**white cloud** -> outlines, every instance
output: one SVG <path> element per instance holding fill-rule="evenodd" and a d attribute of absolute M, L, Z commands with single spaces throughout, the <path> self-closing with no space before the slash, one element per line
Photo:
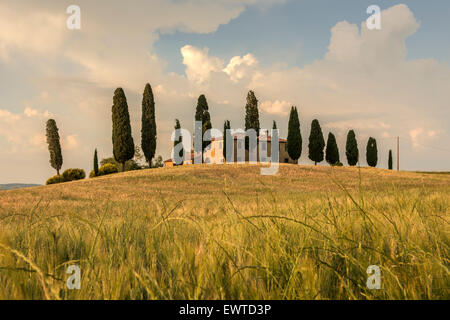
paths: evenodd
<path fill-rule="evenodd" d="M 426 130 L 420 127 L 410 130 L 409 135 L 414 147 L 416 147 L 416 148 L 421 145 L 426 144 L 433 138 L 436 136 L 436 131 L 432 130 Z"/>
<path fill-rule="evenodd" d="M 250 67 L 255 67 L 258 63 L 257 59 L 251 54 L 247 54 L 242 57 L 238 56 L 232 57 L 228 65 L 222 70 L 229 75 L 232 81 L 237 82 L 242 79 L 246 76 L 248 76 Z"/>
<path fill-rule="evenodd" d="M 24 110 L 24 114 L 28 117 L 33 117 L 48 118 L 52 116 L 52 114 L 47 110 L 41 112 L 38 110 L 34 109 L 30 107 L 26 107 Z"/>
<path fill-rule="evenodd" d="M 61 142 L 61 147 L 66 149 L 67 150 L 73 150 L 78 148 L 79 144 L 76 133 L 72 135 L 68 135 L 63 138 Z"/>
<path fill-rule="evenodd" d="M 209 78 L 211 72 L 219 72 L 222 68 L 224 61 L 216 57 L 211 57 L 208 55 L 209 49 L 205 47 L 203 50 L 201 50 L 191 45 L 187 45 L 181 48 L 181 53 L 183 57 L 183 64 L 186 65 L 186 74 L 189 80 L 200 83 L 202 83 Z"/>
<path fill-rule="evenodd" d="M 0 4 L 0 58 L 6 59 L 10 59 L 11 51 L 15 50 L 24 51 L 30 51 L 42 54 L 53 52 L 63 44 L 64 32 L 65 17 L 62 11 L 58 14 L 44 11 L 37 8 L 34 10 L 13 10 L 9 3 Z"/>
<path fill-rule="evenodd" d="M 260 108 L 264 111 L 269 114 L 288 115 L 290 109 L 292 105 L 292 103 L 282 100 L 284 101 L 275 100 L 274 102 L 270 101 L 265 101 L 260 104 Z"/>

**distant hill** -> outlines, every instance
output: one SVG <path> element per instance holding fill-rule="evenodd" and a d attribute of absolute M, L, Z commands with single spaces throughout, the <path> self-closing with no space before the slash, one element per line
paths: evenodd
<path fill-rule="evenodd" d="M 25 188 L 39 186 L 41 185 L 37 184 L 27 184 L 15 183 L 11 183 L 9 184 L 0 184 L 0 190 L 5 190 L 16 189 Z"/>

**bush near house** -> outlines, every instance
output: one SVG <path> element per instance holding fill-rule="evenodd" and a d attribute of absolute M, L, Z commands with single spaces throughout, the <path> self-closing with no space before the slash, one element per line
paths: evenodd
<path fill-rule="evenodd" d="M 118 173 L 119 171 L 116 165 L 115 165 L 111 163 L 106 163 L 99 168 L 98 172 L 98 176 L 109 175 L 109 174 Z M 90 173 L 89 177 L 92 178 L 96 176 L 94 171 L 93 169 Z"/>
<path fill-rule="evenodd" d="M 83 169 L 73 168 L 72 169 L 68 169 L 64 171 L 62 175 L 63 179 L 63 182 L 65 182 L 77 180 L 81 180 L 85 178 L 86 176 L 85 172 Z"/>
<path fill-rule="evenodd" d="M 46 185 L 49 185 L 63 182 L 63 180 L 62 176 L 54 175 L 56 176 L 53 176 L 48 179 L 47 178 Z"/>

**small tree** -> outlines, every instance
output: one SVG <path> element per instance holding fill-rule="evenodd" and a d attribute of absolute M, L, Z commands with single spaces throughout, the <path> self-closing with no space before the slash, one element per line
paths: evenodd
<path fill-rule="evenodd" d="M 226 159 L 226 134 L 227 130 L 231 129 L 230 121 L 228 120 L 227 119 L 224 123 L 223 140 L 223 155 L 225 161 Z"/>
<path fill-rule="evenodd" d="M 145 159 L 150 168 L 152 165 L 152 159 L 154 158 L 155 154 L 157 138 L 156 126 L 155 109 L 155 104 L 152 89 L 148 82 L 145 87 L 143 96 L 142 105 L 142 118 L 141 141 L 141 147 L 145 157 Z"/>
<path fill-rule="evenodd" d="M 337 144 L 336 139 L 333 133 L 330 132 L 328 136 L 326 148 L 326 161 L 331 165 L 335 165 L 339 163 L 340 161 L 339 150 Z"/>
<path fill-rule="evenodd" d="M 98 164 L 98 160 L 97 149 L 95 149 L 94 156 L 94 166 L 93 164 L 95 176 L 98 176 L 98 171 L 99 167 Z"/>
<path fill-rule="evenodd" d="M 117 88 L 114 94 L 112 110 L 112 120 L 113 128 L 112 132 L 113 152 L 115 160 L 122 164 L 122 171 L 125 171 L 125 161 L 133 159 L 135 150 L 131 130 L 130 119 L 126 97 L 122 88 Z"/>
<path fill-rule="evenodd" d="M 178 152 L 180 153 L 178 153 L 181 159 L 184 159 L 184 149 L 182 143 L 182 135 L 180 134 L 178 138 L 179 139 L 175 139 L 174 144 L 174 152 L 177 150 L 177 145 L 181 143 L 180 149 Z M 180 121 L 177 118 L 175 121 L 176 123 L 174 129 L 177 130 L 181 129 Z M 183 161 L 180 162 L 182 163 L 174 163 L 174 165 L 182 165 L 183 163 Z M 175 153 L 174 153 L 174 157 L 175 161 L 176 161 Z"/>
<path fill-rule="evenodd" d="M 275 130 L 277 129 L 277 125 L 275 120 L 273 120 L 273 125 L 272 129 Z"/>
<path fill-rule="evenodd" d="M 372 167 L 377 167 L 378 157 L 377 143 L 376 140 L 374 138 L 370 137 L 367 144 L 366 153 L 366 157 L 368 165 Z"/>
<path fill-rule="evenodd" d="M 388 166 L 389 170 L 393 170 L 393 159 L 392 150 L 389 150 Z"/>
<path fill-rule="evenodd" d="M 61 168 L 63 163 L 63 159 L 61 151 L 59 132 L 58 134 L 58 128 L 54 119 L 49 119 L 46 124 L 46 136 L 48 145 L 48 149 L 50 154 L 50 163 L 53 168 L 56 169 L 58 177 L 61 177 L 59 172 Z"/>
<path fill-rule="evenodd" d="M 291 107 L 289 122 L 288 123 L 288 129 L 287 144 L 286 148 L 289 155 L 295 162 L 300 158 L 302 151 L 302 139 L 300 127 L 300 123 L 297 108 L 294 106 Z"/>
<path fill-rule="evenodd" d="M 354 166 L 358 163 L 359 159 L 359 152 L 356 138 L 355 133 L 352 129 L 348 133 L 347 137 L 346 146 L 346 153 L 347 161 L 350 166 Z"/>
<path fill-rule="evenodd" d="M 311 131 L 309 139 L 309 159 L 310 159 L 315 162 L 315 165 L 320 162 L 323 161 L 324 157 L 324 151 L 325 143 L 322 131 L 318 119 L 313 119 L 311 127 Z"/>
<path fill-rule="evenodd" d="M 159 155 L 153 162 L 152 166 L 154 167 L 152 168 L 156 168 L 163 167 L 164 165 L 163 159 L 161 155 Z"/>

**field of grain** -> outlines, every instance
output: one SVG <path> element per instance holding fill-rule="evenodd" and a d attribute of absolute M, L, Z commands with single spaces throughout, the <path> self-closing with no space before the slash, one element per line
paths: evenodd
<path fill-rule="evenodd" d="M 276 176 L 261 176 L 257 165 L 196 165 L 190 166 L 144 170 L 55 185 L 0 192 L 0 299 L 450 299 L 449 223 L 450 191 L 450 175 L 400 172 L 369 168 L 341 168 L 283 165 Z M 82 271 L 81 290 L 69 290 L 66 286 L 68 265 L 78 265 Z M 381 267 L 381 290 L 369 290 L 366 286 L 367 275 L 366 270 L 370 264 Z"/>

